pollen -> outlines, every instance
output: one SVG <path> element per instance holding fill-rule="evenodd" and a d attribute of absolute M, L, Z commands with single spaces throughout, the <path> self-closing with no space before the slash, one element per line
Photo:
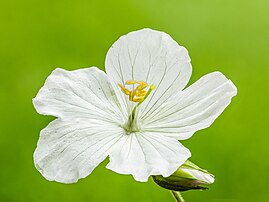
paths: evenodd
<path fill-rule="evenodd" d="M 142 103 L 150 93 L 156 87 L 152 84 L 150 85 L 149 86 L 147 82 L 142 81 L 128 80 L 122 85 L 123 84 L 118 84 L 118 85 L 123 93 L 128 96 L 129 100 L 133 102 L 140 103 Z"/>

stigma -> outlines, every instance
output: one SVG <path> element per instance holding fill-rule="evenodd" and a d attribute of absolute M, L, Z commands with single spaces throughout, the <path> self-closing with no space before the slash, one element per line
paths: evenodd
<path fill-rule="evenodd" d="M 128 80 L 122 85 L 123 84 L 118 84 L 118 85 L 121 89 L 122 92 L 128 97 L 130 101 L 135 102 L 140 104 L 141 103 L 145 100 L 152 90 L 156 88 L 153 84 L 149 85 L 148 84 L 147 82 L 142 81 Z"/>

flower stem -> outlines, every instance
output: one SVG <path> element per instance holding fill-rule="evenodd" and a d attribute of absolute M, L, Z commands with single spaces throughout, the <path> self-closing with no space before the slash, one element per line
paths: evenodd
<path fill-rule="evenodd" d="M 177 202 L 185 202 L 184 198 L 182 196 L 179 191 L 172 191 L 171 190 L 172 194 Z"/>

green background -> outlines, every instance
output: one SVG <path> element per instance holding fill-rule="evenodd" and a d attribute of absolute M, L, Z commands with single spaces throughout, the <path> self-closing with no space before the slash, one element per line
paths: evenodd
<path fill-rule="evenodd" d="M 192 161 L 215 174 L 217 180 L 208 191 L 189 191 L 184 193 L 185 201 L 215 201 L 219 202 L 234 201 L 269 201 L 269 173 L 268 146 L 269 136 L 266 130 L 268 126 L 269 56 L 269 0 L 163 0 L 116 0 L 110 1 L 72 0 L 49 0 L 45 1 L 27 0 L 0 0 L 0 7 L 0 121 L 0 202 L 34 201 L 65 202 L 71 201 L 100 202 L 106 201 L 173 202 L 169 192 L 155 185 L 150 179 L 148 183 L 135 182 L 131 176 L 117 174 L 105 168 L 106 160 L 88 177 L 75 184 L 68 185 L 46 181 L 33 166 L 33 154 L 40 132 L 53 118 L 38 115 L 33 108 L 31 101 L 48 76 L 55 67 L 62 67 L 69 70 L 91 66 L 104 67 L 104 61 L 107 50 L 118 37 L 131 31 L 146 27 L 164 31 L 169 34 L 180 44 L 187 48 L 192 59 L 193 69 L 192 83 L 207 73 L 217 70 L 222 72 L 236 84 L 239 94 L 233 99 L 232 103 L 210 128 L 198 132 L 190 139 L 182 143 L 192 150 Z"/>

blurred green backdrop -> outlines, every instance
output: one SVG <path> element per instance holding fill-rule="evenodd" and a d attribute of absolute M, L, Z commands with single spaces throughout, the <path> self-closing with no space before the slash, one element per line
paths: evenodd
<path fill-rule="evenodd" d="M 73 0 L 47 0 L 43 1 L 27 0 L 1 0 L 0 5 L 0 110 L 0 155 L 1 159 L 0 174 L 0 202 L 27 201 L 52 202 L 85 201 L 89 202 L 120 201 L 160 202 L 173 200 L 169 192 L 156 186 L 151 180 L 147 183 L 135 182 L 131 176 L 120 175 L 105 169 L 106 160 L 88 177 L 75 184 L 67 185 L 46 181 L 34 167 L 32 157 L 40 132 L 53 118 L 38 115 L 33 108 L 31 101 L 48 76 L 55 67 L 62 67 L 69 70 L 76 69 L 80 67 L 97 66 L 103 69 L 105 56 L 108 49 L 118 37 L 131 31 L 147 27 L 167 32 L 179 43 L 187 48 L 192 59 L 193 69 L 192 83 L 203 75 L 216 70 L 221 71 L 235 83 L 238 88 L 238 94 L 224 113 L 210 128 L 197 132 L 190 140 L 182 142 L 192 150 L 194 162 L 215 174 L 216 181 L 207 192 L 191 191 L 184 193 L 185 201 L 215 201 L 219 202 L 234 201 L 268 201 L 269 174 L 268 147 L 269 136 L 266 130 L 268 126 L 269 34 L 269 0 L 195 0 L 191 1 L 181 0 L 115 0 L 111 1 Z"/>

